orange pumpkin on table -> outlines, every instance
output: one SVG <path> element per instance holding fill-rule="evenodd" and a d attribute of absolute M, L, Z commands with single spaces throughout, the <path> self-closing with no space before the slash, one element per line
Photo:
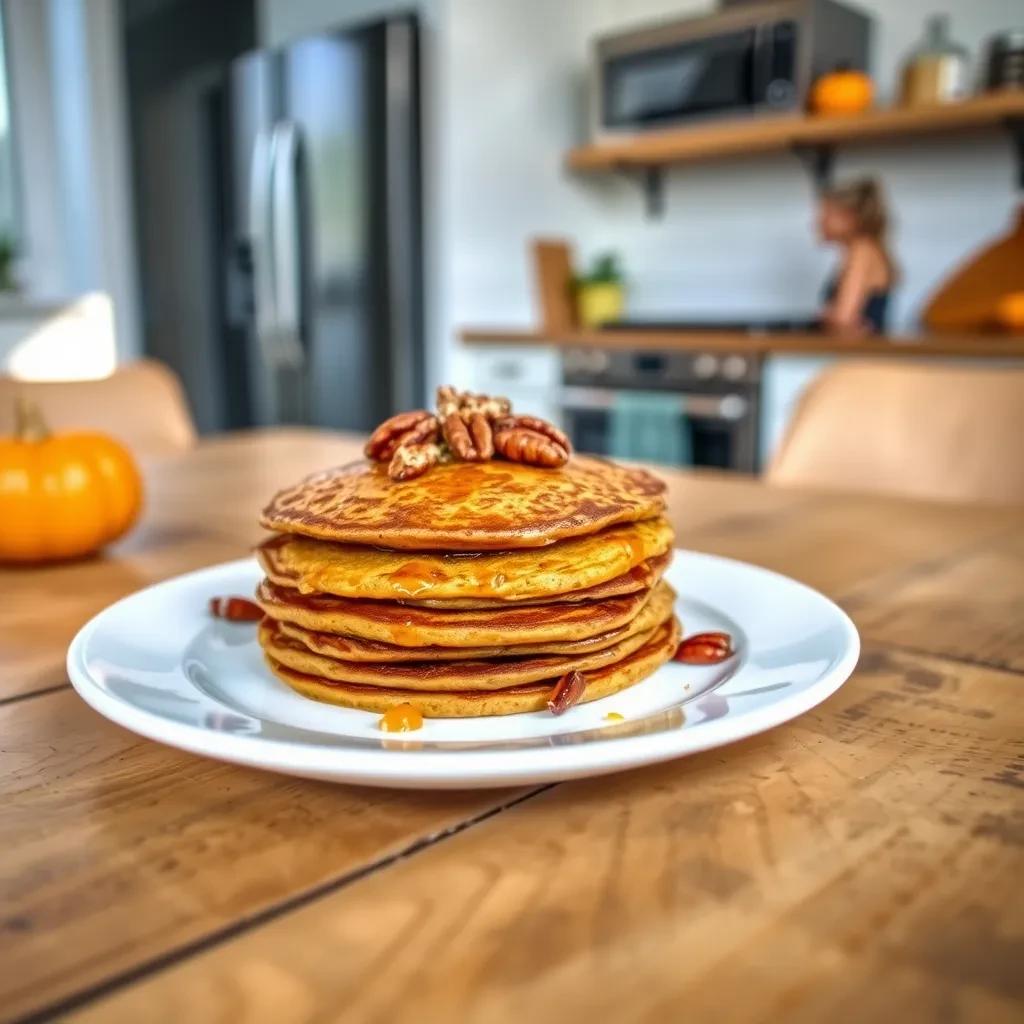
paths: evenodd
<path fill-rule="evenodd" d="M 824 75 L 816 80 L 810 93 L 810 108 L 814 113 L 824 115 L 839 115 L 860 113 L 868 109 L 871 105 L 873 98 L 873 84 L 871 79 L 866 73 L 846 68 L 839 68 L 834 71 Z"/>
<path fill-rule="evenodd" d="M 135 523 L 142 505 L 142 480 L 132 457 L 122 445 L 105 435 L 93 432 L 49 433 L 36 409 L 19 404 L 15 437 L 0 439 L 0 562 L 38 563 L 87 555 L 122 536 Z"/>

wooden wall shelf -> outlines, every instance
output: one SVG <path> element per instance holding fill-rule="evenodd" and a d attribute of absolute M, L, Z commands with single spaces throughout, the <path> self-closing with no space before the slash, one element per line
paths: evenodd
<path fill-rule="evenodd" d="M 912 108 L 884 108 L 847 116 L 786 116 L 729 121 L 607 140 L 575 148 L 567 154 L 567 167 L 580 172 L 631 170 L 646 172 L 649 200 L 657 207 L 656 180 L 651 173 L 671 165 L 734 156 L 789 150 L 815 157 L 810 162 L 819 184 L 829 176 L 831 148 L 840 143 L 898 139 L 921 135 L 1006 126 L 1013 130 L 1020 165 L 1024 165 L 1024 90 L 1010 90 L 979 96 L 958 103 Z"/>
<path fill-rule="evenodd" d="M 821 333 L 803 332 L 755 334 L 722 330 L 648 330 L 634 329 L 551 332 L 540 330 L 465 327 L 459 333 L 460 342 L 470 345 L 522 345 L 662 351 L 676 350 L 758 354 L 770 354 L 899 357 L 959 357 L 1024 359 L 1024 335 L 968 334 L 926 334 L 844 339 Z"/>

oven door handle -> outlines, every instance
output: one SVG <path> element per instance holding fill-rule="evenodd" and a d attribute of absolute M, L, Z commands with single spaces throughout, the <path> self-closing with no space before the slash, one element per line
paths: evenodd
<path fill-rule="evenodd" d="M 704 393 L 674 392 L 670 394 L 679 401 L 679 415 L 734 422 L 743 419 L 748 413 L 750 404 L 746 397 L 738 394 L 712 395 Z M 563 388 L 560 397 L 560 405 L 565 412 L 582 411 L 610 411 L 615 407 L 618 391 L 611 389 L 572 386 Z"/>

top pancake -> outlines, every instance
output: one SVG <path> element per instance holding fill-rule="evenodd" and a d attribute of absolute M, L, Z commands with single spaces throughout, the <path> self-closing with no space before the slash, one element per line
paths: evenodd
<path fill-rule="evenodd" d="M 593 457 L 573 456 L 562 469 L 545 469 L 496 460 L 479 463 L 455 462 L 436 466 L 421 476 L 403 483 L 390 480 L 383 465 L 358 462 L 318 473 L 277 494 L 262 514 L 261 524 L 268 529 L 336 541 L 401 549 L 472 551 L 540 547 L 571 537 L 589 535 L 617 523 L 632 522 L 657 516 L 665 506 L 663 482 L 641 469 L 622 467 Z"/>

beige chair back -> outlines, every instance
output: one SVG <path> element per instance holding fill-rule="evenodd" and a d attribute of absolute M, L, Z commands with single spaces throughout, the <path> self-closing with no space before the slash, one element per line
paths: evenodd
<path fill-rule="evenodd" d="M 1000 504 L 1024 504 L 1024 369 L 976 367 L 889 359 L 841 362 L 823 373 L 805 392 L 783 441 L 765 474 L 773 484 L 878 492 L 929 499 Z"/>
<path fill-rule="evenodd" d="M 69 381 L 23 381 L 0 376 L 0 436 L 10 435 L 14 428 L 14 413 L 17 397 L 22 395 L 39 407 L 45 420 L 52 429 L 85 429 L 102 431 L 120 440 L 138 456 L 162 455 L 187 450 L 195 444 L 195 428 L 178 378 L 164 364 L 150 360 L 141 360 L 121 366 L 109 377 L 97 380 Z"/>

